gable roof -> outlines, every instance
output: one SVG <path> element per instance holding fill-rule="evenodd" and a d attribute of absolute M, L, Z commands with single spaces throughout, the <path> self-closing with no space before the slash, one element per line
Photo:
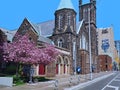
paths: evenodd
<path fill-rule="evenodd" d="M 33 23 L 26 18 L 23 20 L 23 24 L 25 20 L 26 21 L 33 27 L 32 31 L 36 34 L 39 35 L 38 27 Z M 33 29 L 34 29 L 34 30 L 33 31 Z"/>
<path fill-rule="evenodd" d="M 80 31 L 83 23 L 85 21 L 83 20 L 77 23 L 79 24 L 77 24 L 76 28 L 77 26 L 76 30 L 76 34 L 79 34 Z"/>
<path fill-rule="evenodd" d="M 39 40 L 43 41 L 43 40 L 47 41 L 51 43 L 51 41 L 46 39 L 43 39 L 50 36 L 52 36 L 54 29 L 55 25 L 55 21 L 53 20 L 51 20 L 43 22 L 36 24 L 35 24 L 31 22 L 27 19 L 27 20 L 35 30 L 34 33 L 36 31 L 39 37 Z M 1 28 L 0 29 L 7 35 L 7 39 L 10 41 L 12 41 L 12 39 L 17 31 L 19 29 L 13 30 L 9 30 Z M 84 21 L 83 19 L 82 21 L 78 22 L 76 26 L 76 34 L 79 34 L 80 31 Z"/>
<path fill-rule="evenodd" d="M 42 36 L 42 38 L 44 37 L 52 36 L 53 30 L 54 30 L 54 20 L 50 20 L 51 21 L 41 22 L 42 23 L 35 24 L 31 22 L 26 18 L 23 21 L 26 19 L 34 29 L 35 31 L 34 32 L 37 32 L 37 33 L 40 38 Z M 7 40 L 12 41 L 12 40 L 17 31 L 18 31 L 18 29 L 15 29 L 15 30 L 7 30 L 7 29 L 0 28 L 5 33 L 5 35 L 7 35 Z M 39 39 L 39 40 L 43 40 L 43 39 Z M 48 40 L 48 41 L 50 41 Z M 45 39 L 44 40 L 45 40 Z M 47 41 L 47 40 L 46 41 Z"/>

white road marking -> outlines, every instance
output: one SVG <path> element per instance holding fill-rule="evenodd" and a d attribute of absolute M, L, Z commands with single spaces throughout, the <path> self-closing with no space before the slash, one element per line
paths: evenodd
<path fill-rule="evenodd" d="M 119 87 L 109 85 L 106 87 L 113 88 L 116 90 L 119 90 Z"/>
<path fill-rule="evenodd" d="M 110 83 L 114 81 L 120 74 L 119 74 L 111 80 L 103 89 L 100 90 L 104 90 L 107 86 L 108 87 Z M 117 90 L 119 89 L 114 89 Z"/>
<path fill-rule="evenodd" d="M 116 79 L 113 81 L 117 81 L 120 82 L 120 80 Z"/>

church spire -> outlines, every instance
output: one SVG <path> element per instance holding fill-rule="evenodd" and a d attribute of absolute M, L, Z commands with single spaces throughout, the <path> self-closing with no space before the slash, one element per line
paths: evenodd
<path fill-rule="evenodd" d="M 73 5 L 71 1 L 72 0 L 61 0 L 61 1 L 57 9 L 58 10 L 65 8 L 70 9 L 74 9 Z"/>

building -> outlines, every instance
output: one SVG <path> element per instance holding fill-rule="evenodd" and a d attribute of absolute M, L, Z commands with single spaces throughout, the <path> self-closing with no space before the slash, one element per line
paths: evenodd
<path fill-rule="evenodd" d="M 99 70 L 100 68 L 100 71 L 111 71 L 112 69 L 112 58 L 108 55 L 99 55 L 98 57 L 100 66 Z"/>
<path fill-rule="evenodd" d="M 78 63 L 77 61 L 78 65 L 80 65 L 82 68 L 82 73 L 89 73 L 90 71 L 90 67 L 91 67 L 94 66 L 95 68 L 95 70 L 93 71 L 98 72 L 98 56 L 97 58 L 98 54 L 97 45 L 96 28 L 97 28 L 96 23 L 96 0 L 90 0 L 90 3 L 82 4 L 82 0 L 79 0 L 79 21 L 81 21 L 82 22 L 80 30 L 78 28 L 77 34 L 78 32 L 77 39 L 77 55 Z M 91 54 L 92 52 L 91 61 L 92 65 L 90 66 L 89 49 L 90 47 L 91 49 Z M 91 37 L 90 36 L 91 41 L 90 43 L 91 47 L 89 45 L 89 27 L 90 29 L 90 35 Z M 80 63 L 82 64 L 79 64 Z"/>
<path fill-rule="evenodd" d="M 114 37 L 113 28 L 111 27 L 107 27 L 109 28 L 99 28 L 97 29 L 98 43 L 98 55 L 104 55 L 102 56 L 106 55 L 110 56 L 112 59 L 112 63 L 114 67 L 114 63 L 118 63 L 116 62 L 117 56 L 118 58 L 116 47 L 115 49 Z M 117 66 L 118 68 L 118 65 Z"/>
<path fill-rule="evenodd" d="M 82 0 L 79 0 L 79 22 L 76 21 L 76 16 L 77 12 L 75 10 L 73 5 L 72 4 L 71 0 L 61 0 L 59 5 L 54 14 L 55 16 L 55 20 L 48 21 L 36 24 L 31 22 L 26 18 L 25 18 L 20 26 L 17 30 L 13 31 L 7 31 L 10 33 L 5 32 L 10 39 L 12 35 L 12 39 L 18 32 L 21 35 L 23 35 L 28 32 L 30 40 L 32 40 L 37 43 L 36 44 L 40 45 L 44 45 L 44 43 L 54 44 L 57 47 L 55 48 L 61 52 L 62 53 L 60 54 L 55 62 L 48 65 L 38 65 L 35 70 L 36 70 L 35 76 L 36 75 L 52 76 L 59 75 L 65 75 L 72 74 L 76 73 L 76 68 L 79 67 L 81 68 L 81 73 L 83 74 L 90 73 L 90 67 L 94 66 L 95 68 L 94 72 L 98 72 L 98 59 L 97 55 L 98 55 L 97 49 L 97 45 L 96 28 L 97 28 L 96 23 L 96 0 L 90 0 L 90 2 L 86 4 L 82 4 Z M 91 48 L 92 58 L 91 62 L 93 63 L 90 65 L 89 55 L 89 49 Z M 91 44 L 89 41 L 89 25 L 91 30 L 90 32 L 91 34 Z M 89 46 L 89 42 L 91 45 L 91 47 L 90 48 Z M 90 18 L 90 22 L 89 19 L 89 17 Z M 5 31 L 7 30 L 2 30 Z"/>
<path fill-rule="evenodd" d="M 0 72 L 4 72 L 3 71 L 5 67 L 4 64 L 5 64 L 3 60 L 3 49 L 0 47 Z M 7 37 L 4 32 L 0 29 L 0 46 L 2 46 L 4 45 L 4 43 L 7 39 Z"/>
<path fill-rule="evenodd" d="M 118 41 L 115 41 L 115 46 L 117 50 L 118 54 L 118 58 L 116 59 L 119 64 L 119 70 L 120 68 L 120 40 L 116 40 Z"/>
<path fill-rule="evenodd" d="M 120 61 L 120 40 L 116 40 L 118 41 L 115 41 L 115 46 L 118 52 L 119 58 Z"/>
<path fill-rule="evenodd" d="M 109 28 L 99 28 L 97 29 L 98 35 L 97 33 L 98 37 L 98 55 L 102 55 L 100 54 L 105 55 L 106 54 L 112 57 L 112 60 L 116 59 L 115 58 L 114 51 L 115 53 L 115 48 L 114 39 L 113 28 L 111 27 L 107 27 Z"/>

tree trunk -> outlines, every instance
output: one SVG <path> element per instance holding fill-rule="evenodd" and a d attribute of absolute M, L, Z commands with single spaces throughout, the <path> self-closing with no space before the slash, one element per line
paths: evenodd
<path fill-rule="evenodd" d="M 16 77 L 20 76 L 19 75 L 18 70 L 19 72 L 19 63 L 15 63 L 17 64 L 16 69 Z"/>
<path fill-rule="evenodd" d="M 30 65 L 29 74 L 29 83 L 31 84 L 33 81 L 34 69 L 32 66 L 33 65 Z"/>

